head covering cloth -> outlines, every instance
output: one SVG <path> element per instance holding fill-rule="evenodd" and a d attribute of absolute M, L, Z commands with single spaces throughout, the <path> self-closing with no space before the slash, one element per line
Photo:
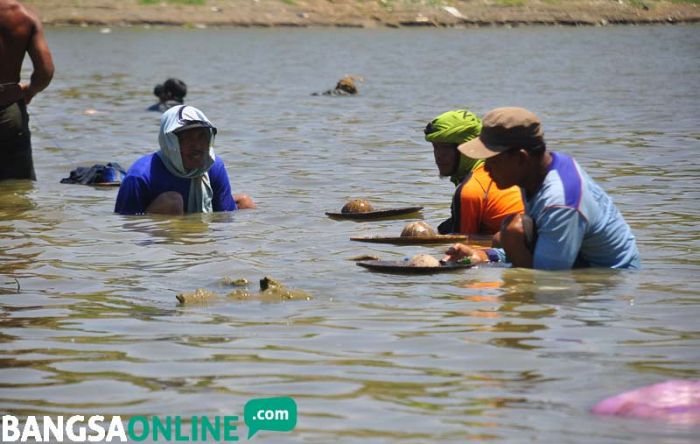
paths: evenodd
<path fill-rule="evenodd" d="M 438 116 L 429 123 L 425 129 L 425 140 L 429 142 L 449 143 L 458 145 L 471 140 L 479 136 L 482 128 L 481 120 L 474 114 L 468 110 L 464 109 L 460 109 L 446 112 Z M 457 186 L 468 173 L 484 162 L 481 160 L 477 160 L 467 157 L 460 153 L 459 158 L 459 162 L 456 170 L 450 179 Z"/>
<path fill-rule="evenodd" d="M 167 170 L 176 177 L 190 179 L 190 186 L 188 199 L 185 210 L 186 213 L 206 213 L 213 212 L 212 202 L 213 192 L 210 182 L 208 172 L 215 162 L 215 155 L 213 147 L 216 129 L 201 110 L 191 106 L 184 105 L 171 108 L 161 115 L 161 124 L 158 138 L 160 150 L 157 154 L 163 162 Z M 186 170 L 183 166 L 179 140 L 176 132 L 185 131 L 189 128 L 208 128 L 210 132 L 210 138 L 209 151 L 202 166 L 196 169 Z"/>

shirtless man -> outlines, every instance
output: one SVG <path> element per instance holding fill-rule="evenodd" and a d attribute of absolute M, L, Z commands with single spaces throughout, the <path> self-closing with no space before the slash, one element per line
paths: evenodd
<path fill-rule="evenodd" d="M 53 76 L 54 68 L 52 57 L 45 39 L 41 22 L 34 11 L 14 0 L 0 0 L 0 76 L 0 180 L 9 179 L 29 179 L 36 180 L 32 159 L 31 144 L 26 106 L 30 103 L 33 97 L 48 86 Z M 20 83 L 21 69 L 25 54 L 29 53 L 33 66 L 33 71 L 29 83 Z"/>

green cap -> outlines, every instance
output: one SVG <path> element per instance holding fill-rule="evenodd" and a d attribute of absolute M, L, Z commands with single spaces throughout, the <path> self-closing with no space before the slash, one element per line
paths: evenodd
<path fill-rule="evenodd" d="M 424 130 L 425 136 L 425 140 L 429 142 L 448 143 L 459 145 L 474 139 L 478 137 L 482 128 L 481 120 L 474 114 L 470 111 L 465 109 L 460 109 L 446 112 L 438 116 L 430 122 L 429 122 Z M 460 154 L 459 163 L 455 172 L 450 179 L 455 185 L 459 184 L 469 172 L 482 163 Z"/>
<path fill-rule="evenodd" d="M 445 112 L 428 123 L 424 131 L 425 135 L 425 140 L 429 142 L 437 142 L 461 144 L 475 138 L 480 134 L 482 126 L 481 120 L 474 114 L 468 110 L 463 109 Z"/>

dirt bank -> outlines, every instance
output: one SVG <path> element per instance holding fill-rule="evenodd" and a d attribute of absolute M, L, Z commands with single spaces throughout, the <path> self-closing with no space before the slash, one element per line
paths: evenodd
<path fill-rule="evenodd" d="M 411 26 L 448 27 L 535 24 L 589 25 L 647 23 L 684 23 L 700 21 L 700 0 L 453 0 L 201 0 L 31 0 L 24 2 L 38 9 L 45 23 L 55 25 L 145 25 L 273 27 L 280 26 L 400 27 Z"/>

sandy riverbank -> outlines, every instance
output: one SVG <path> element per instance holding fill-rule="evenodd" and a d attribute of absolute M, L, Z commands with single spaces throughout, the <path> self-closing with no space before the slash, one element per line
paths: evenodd
<path fill-rule="evenodd" d="M 445 27 L 534 24 L 591 25 L 649 23 L 679 23 L 700 22 L 700 0 L 480 0 L 367 0 L 361 1 L 339 0 L 120 0 L 31 0 L 25 2 L 38 10 L 44 22 L 51 25 L 108 25 L 112 26 L 147 25 L 268 27 L 284 26 L 394 27 L 414 26 Z"/>

